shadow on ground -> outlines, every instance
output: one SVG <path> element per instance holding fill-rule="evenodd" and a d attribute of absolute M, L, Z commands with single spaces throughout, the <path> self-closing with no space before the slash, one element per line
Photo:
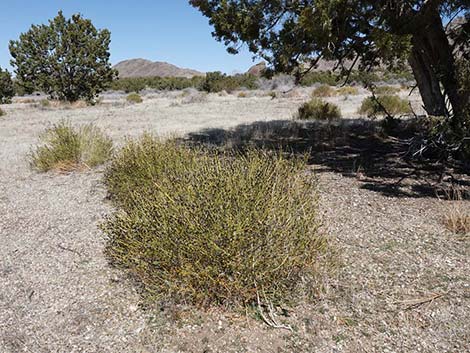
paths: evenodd
<path fill-rule="evenodd" d="M 310 164 L 317 166 L 317 172 L 331 171 L 360 180 L 362 188 L 376 191 L 391 197 L 453 197 L 452 193 L 456 190 L 464 191 L 465 197 L 470 197 L 470 176 L 468 166 L 456 162 L 444 165 L 424 158 L 412 158 L 410 147 L 416 135 L 416 121 L 401 121 L 388 135 L 384 134 L 383 124 L 380 120 L 360 119 L 343 119 L 338 121 L 330 122 L 321 121 L 303 122 L 283 120 L 243 124 L 231 129 L 208 129 L 189 134 L 186 141 L 192 144 L 200 144 L 238 150 L 251 146 L 272 150 L 280 150 L 300 154 L 307 154 Z"/>

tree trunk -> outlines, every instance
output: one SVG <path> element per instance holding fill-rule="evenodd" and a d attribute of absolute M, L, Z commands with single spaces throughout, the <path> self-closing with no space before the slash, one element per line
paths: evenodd
<path fill-rule="evenodd" d="M 432 68 L 430 61 L 421 47 L 421 42 L 413 38 L 413 46 L 409 61 L 411 67 L 419 89 L 424 105 L 425 110 L 429 115 L 436 116 L 444 116 L 448 114 L 445 103 L 445 99 L 440 87 L 440 83 Z"/>
<path fill-rule="evenodd" d="M 412 36 L 412 53 L 410 61 L 427 112 L 432 115 L 452 115 L 452 125 L 457 127 L 458 123 L 463 116 L 466 103 L 465 95 L 461 91 L 457 77 L 457 67 L 451 46 L 438 11 L 429 12 L 426 22 L 426 26 L 415 31 Z M 444 96 L 447 95 L 451 108 L 451 113 L 446 107 Z M 441 93 L 440 84 L 442 84 L 445 92 Z"/>

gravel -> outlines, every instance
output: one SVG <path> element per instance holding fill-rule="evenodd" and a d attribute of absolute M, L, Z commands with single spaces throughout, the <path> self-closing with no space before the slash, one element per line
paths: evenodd
<path fill-rule="evenodd" d="M 294 332 L 270 329 L 250 315 L 212 310 L 203 312 L 190 308 L 142 308 L 136 286 L 118 270 L 110 267 L 103 255 L 104 240 L 98 228 L 100 221 L 111 211 L 102 182 L 102 170 L 68 174 L 37 174 L 28 167 L 27 155 L 45 127 L 63 118 L 70 119 L 74 124 L 93 123 L 102 128 L 119 144 L 128 136 L 136 136 L 147 130 L 161 135 L 182 134 L 206 128 L 227 128 L 244 123 L 289 118 L 309 92 L 302 91 L 294 98 L 273 100 L 257 96 L 240 99 L 230 96 L 210 95 L 208 102 L 180 105 L 177 94 L 156 94 L 139 105 L 126 105 L 120 95 L 105 96 L 102 104 L 95 107 L 68 109 L 55 108 L 45 109 L 33 103 L 2 106 L 7 113 L 0 121 L 0 352 L 335 352 L 468 352 L 470 339 L 470 262 L 468 238 L 459 238 L 445 230 L 441 223 L 446 202 L 427 196 L 394 196 L 363 187 L 379 180 L 364 179 L 359 173 L 348 175 L 328 170 L 322 165 L 313 166 L 320 183 L 322 207 L 325 225 L 339 254 L 342 267 L 335 277 L 325 280 L 325 293 L 317 300 L 292 309 L 289 316 L 281 319 L 294 328 Z M 345 110 L 353 114 L 360 99 L 345 102 Z"/>

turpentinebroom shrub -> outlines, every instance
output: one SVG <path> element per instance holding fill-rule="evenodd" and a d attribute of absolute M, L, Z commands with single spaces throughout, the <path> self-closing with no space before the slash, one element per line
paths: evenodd
<path fill-rule="evenodd" d="M 336 91 L 334 88 L 329 85 L 321 85 L 313 90 L 312 95 L 312 97 L 330 97 L 336 95 Z"/>
<path fill-rule="evenodd" d="M 96 166 L 102 164 L 109 159 L 112 153 L 113 145 L 111 139 L 106 136 L 97 128 L 92 125 L 83 126 L 77 129 L 73 128 L 69 122 L 65 121 L 61 121 L 47 129 L 40 137 L 41 145 L 37 147 L 31 152 L 30 159 L 31 166 L 35 169 L 42 172 L 46 172 L 53 169 L 67 171 Z"/>
<path fill-rule="evenodd" d="M 140 140 L 129 141 L 115 156 L 105 174 L 105 182 L 118 210 L 101 225 L 107 239 L 107 254 L 112 263 L 129 271 L 142 285 L 144 297 L 149 300 L 165 300 L 203 305 L 248 305 L 255 302 L 258 294 L 264 299 L 275 303 L 294 300 L 296 292 L 319 273 L 321 259 L 328 247 L 326 238 L 320 233 L 315 183 L 304 173 L 305 162 L 297 158 L 292 160 L 254 150 L 241 154 L 208 152 L 201 149 L 191 149 L 145 135 Z"/>
<path fill-rule="evenodd" d="M 130 93 L 126 98 L 127 102 L 129 103 L 138 104 L 143 102 L 143 100 L 141 96 L 137 93 Z"/>
<path fill-rule="evenodd" d="M 365 114 L 369 116 L 384 115 L 387 113 L 393 116 L 398 115 L 402 115 L 411 114 L 412 112 L 409 101 L 398 96 L 394 95 L 381 95 L 383 96 L 372 97 L 368 97 L 364 99 L 359 110 L 359 114 Z"/>
<path fill-rule="evenodd" d="M 300 120 L 325 120 L 330 121 L 341 118 L 341 111 L 339 107 L 335 104 L 326 102 L 318 98 L 314 98 L 299 107 L 298 112 L 296 118 Z"/>
<path fill-rule="evenodd" d="M 359 90 L 357 87 L 351 86 L 345 86 L 337 89 L 336 93 L 339 95 L 346 95 L 344 96 L 353 95 L 357 95 L 359 94 Z"/>

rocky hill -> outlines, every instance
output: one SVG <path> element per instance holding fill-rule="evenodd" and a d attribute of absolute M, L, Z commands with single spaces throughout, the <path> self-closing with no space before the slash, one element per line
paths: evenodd
<path fill-rule="evenodd" d="M 153 62 L 149 60 L 141 59 L 133 59 L 120 62 L 113 67 L 119 72 L 119 77 L 123 78 L 132 77 L 153 77 L 157 76 L 162 77 L 183 77 L 190 78 L 194 76 L 204 76 L 204 73 L 195 70 L 177 67 L 177 66 L 164 62 Z"/>

